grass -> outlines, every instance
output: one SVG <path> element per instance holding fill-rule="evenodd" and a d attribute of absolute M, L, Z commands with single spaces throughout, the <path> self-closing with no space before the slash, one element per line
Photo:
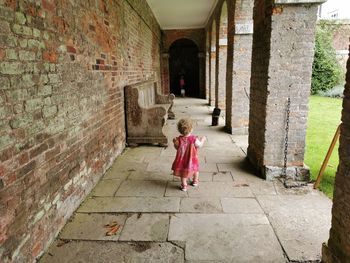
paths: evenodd
<path fill-rule="evenodd" d="M 305 162 L 310 168 L 311 174 L 311 178 L 315 180 L 317 177 L 321 166 L 329 147 L 335 132 L 340 122 L 342 105 L 342 99 L 331 98 L 316 96 L 311 96 L 310 99 L 309 106 L 308 127 L 307 132 L 306 143 Z M 328 197 L 332 198 L 333 196 L 334 181 L 339 159 L 338 152 L 339 142 L 337 142 L 322 179 L 320 186 L 320 190 L 324 192 Z"/>

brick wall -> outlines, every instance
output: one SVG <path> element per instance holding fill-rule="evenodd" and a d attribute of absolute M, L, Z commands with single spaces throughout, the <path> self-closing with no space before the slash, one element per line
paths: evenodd
<path fill-rule="evenodd" d="M 335 180 L 335 187 L 333 199 L 332 218 L 332 226 L 330 232 L 330 237 L 326 246 L 324 243 L 323 250 L 323 255 L 322 262 L 329 263 L 350 263 L 350 205 L 349 201 L 350 195 L 350 122 L 350 59 L 348 59 L 346 81 L 343 104 L 342 119 L 342 123 L 340 137 L 339 155 L 340 161 Z"/>
<path fill-rule="evenodd" d="M 0 185 L 0 262 L 31 262 L 47 247 L 72 213 L 123 149 L 125 144 L 124 109 L 123 86 L 153 77 L 159 81 L 160 71 L 160 29 L 146 2 L 138 0 L 98 1 L 41 0 L 43 1 L 0 1 Z"/>
<path fill-rule="evenodd" d="M 336 51 L 336 54 L 338 62 L 340 63 L 344 70 L 345 73 L 346 69 L 346 65 L 348 57 L 348 47 L 350 32 L 350 20 L 320 20 L 317 25 L 319 28 L 322 24 L 323 29 L 324 28 L 329 32 L 331 32 L 333 39 L 332 45 Z"/>

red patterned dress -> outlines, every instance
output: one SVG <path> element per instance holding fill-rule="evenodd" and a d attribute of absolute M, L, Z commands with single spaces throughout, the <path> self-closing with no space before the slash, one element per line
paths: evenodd
<path fill-rule="evenodd" d="M 197 136 L 192 135 L 187 136 L 180 136 L 176 138 L 178 145 L 177 153 L 174 161 L 172 165 L 172 169 L 175 176 L 178 176 L 183 178 L 187 178 L 192 176 L 199 171 L 199 167 L 198 152 L 196 145 Z"/>

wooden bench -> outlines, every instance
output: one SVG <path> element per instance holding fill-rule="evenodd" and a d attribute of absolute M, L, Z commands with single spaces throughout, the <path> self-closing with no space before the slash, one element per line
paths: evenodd
<path fill-rule="evenodd" d="M 125 87 L 126 117 L 127 143 L 130 145 L 136 145 L 142 143 L 157 143 L 161 145 L 167 145 L 167 138 L 163 132 L 163 127 L 165 126 L 167 118 L 176 118 L 172 110 L 173 102 L 175 97 L 173 94 L 167 95 L 160 95 L 157 91 L 157 83 L 153 81 L 146 81 L 132 85 L 130 85 Z"/>

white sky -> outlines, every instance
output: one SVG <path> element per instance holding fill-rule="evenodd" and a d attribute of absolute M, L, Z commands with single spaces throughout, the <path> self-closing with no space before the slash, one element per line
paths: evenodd
<path fill-rule="evenodd" d="M 327 13 L 337 10 L 339 10 L 340 19 L 341 18 L 350 18 L 350 0 L 328 0 L 327 2 L 322 5 L 322 16 L 327 15 Z"/>

